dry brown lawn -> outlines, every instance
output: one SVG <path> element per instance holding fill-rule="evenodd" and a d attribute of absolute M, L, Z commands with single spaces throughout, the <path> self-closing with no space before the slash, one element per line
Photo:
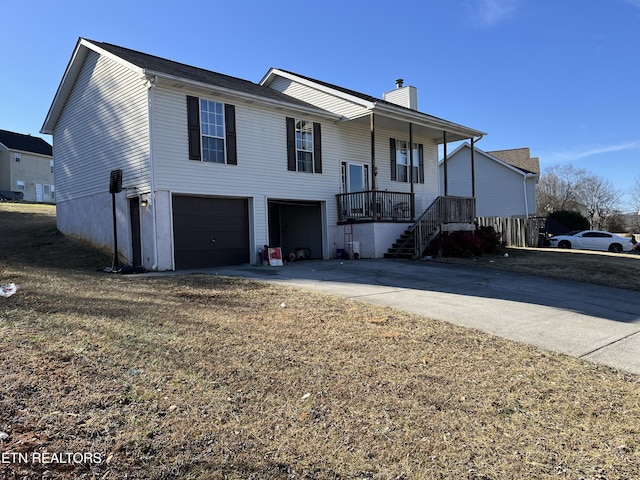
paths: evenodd
<path fill-rule="evenodd" d="M 545 276 L 632 290 L 640 292 L 640 252 L 636 252 L 620 254 L 580 250 L 568 250 L 549 248 L 508 248 L 501 249 L 501 253 L 468 258 L 440 258 L 436 260 L 448 263 L 479 266 Z M 506 258 L 503 253 L 509 254 Z"/>
<path fill-rule="evenodd" d="M 300 295 L 283 286 L 225 277 L 195 275 L 155 277 L 125 276 L 101 273 L 110 259 L 55 232 L 53 207 L 0 204 L 0 283 L 16 282 L 21 288 L 10 298 L 0 298 L 0 433 L 0 478 L 196 479 L 640 479 L 640 377 L 414 315 L 314 293 Z"/>

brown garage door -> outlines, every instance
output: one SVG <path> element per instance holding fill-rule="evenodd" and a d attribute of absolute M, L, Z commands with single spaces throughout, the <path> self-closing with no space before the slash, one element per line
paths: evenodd
<path fill-rule="evenodd" d="M 178 196 L 173 196 L 173 216 L 175 269 L 181 269 L 235 265 L 249 262 L 249 232 L 248 203 L 246 199 L 224 198 L 209 198 Z"/>

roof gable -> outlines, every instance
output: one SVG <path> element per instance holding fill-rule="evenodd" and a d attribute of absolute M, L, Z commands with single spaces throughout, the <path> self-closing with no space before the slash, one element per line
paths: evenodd
<path fill-rule="evenodd" d="M 387 116 L 397 116 L 405 121 L 428 126 L 437 130 L 447 131 L 450 135 L 449 141 L 454 141 L 487 135 L 486 133 L 425 113 L 376 97 L 302 75 L 282 69 L 271 68 L 261 81 L 260 85 L 269 85 L 273 82 L 275 77 L 280 76 L 314 86 L 343 99 L 354 101 L 372 112 L 379 112 Z"/>
<path fill-rule="evenodd" d="M 526 177 L 529 176 L 537 176 L 538 173 L 513 165 L 507 162 L 502 159 L 491 154 L 494 152 L 486 152 L 476 147 L 474 147 L 475 152 L 482 155 L 486 158 L 506 168 Z M 455 149 L 452 153 L 448 155 L 448 160 L 456 156 L 464 149 L 471 150 L 471 146 L 467 141 Z M 442 166 L 444 160 L 440 160 L 438 165 Z"/>
<path fill-rule="evenodd" d="M 4 130 L 0 130 L 0 144 L 2 144 L 9 149 L 13 150 L 17 150 L 39 154 L 48 156 L 52 156 L 52 146 L 42 138 L 13 132 Z"/>
<path fill-rule="evenodd" d="M 176 82 L 208 87 L 213 90 L 222 91 L 272 103 L 276 103 L 294 108 L 301 108 L 319 115 L 335 116 L 315 106 L 270 88 L 243 79 L 188 65 L 130 49 L 107 43 L 80 38 L 77 44 L 51 106 L 42 128 L 41 133 L 53 133 L 53 129 L 71 91 L 87 54 L 91 50 L 126 64 L 130 68 L 139 71 L 142 76 L 166 78 Z"/>

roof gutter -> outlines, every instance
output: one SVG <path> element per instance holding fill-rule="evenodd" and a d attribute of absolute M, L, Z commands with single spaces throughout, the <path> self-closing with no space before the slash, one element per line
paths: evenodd
<path fill-rule="evenodd" d="M 395 107 L 391 105 L 376 103 L 373 109 L 381 111 L 388 117 L 403 121 L 421 125 L 440 130 L 444 130 L 448 132 L 464 138 L 473 138 L 478 137 L 483 138 L 486 134 L 486 132 L 479 131 L 420 112 L 413 113 L 409 110 L 402 107 Z"/>
<path fill-rule="evenodd" d="M 333 121 L 339 121 L 342 117 L 339 115 L 315 107 L 283 102 L 226 88 L 215 86 L 207 83 L 189 80 L 182 77 L 175 76 L 149 70 L 144 70 L 145 75 L 161 80 L 177 82 L 199 89 L 218 94 L 224 94 L 242 98 L 249 102 L 255 102 L 269 105 L 279 109 L 285 108 L 299 111 L 327 118 Z"/>

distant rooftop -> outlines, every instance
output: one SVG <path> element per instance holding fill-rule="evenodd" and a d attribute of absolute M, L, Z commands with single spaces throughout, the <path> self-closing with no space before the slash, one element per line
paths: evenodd
<path fill-rule="evenodd" d="M 528 173 L 533 173 L 540 174 L 540 169 L 539 160 L 537 157 L 531 158 L 529 148 L 520 148 L 516 149 L 513 149 L 485 152 L 503 161 Z"/>
<path fill-rule="evenodd" d="M 0 130 L 0 144 L 2 144 L 9 149 L 13 150 L 17 150 L 51 156 L 52 156 L 52 146 L 42 138 L 13 132 L 4 130 Z"/>

